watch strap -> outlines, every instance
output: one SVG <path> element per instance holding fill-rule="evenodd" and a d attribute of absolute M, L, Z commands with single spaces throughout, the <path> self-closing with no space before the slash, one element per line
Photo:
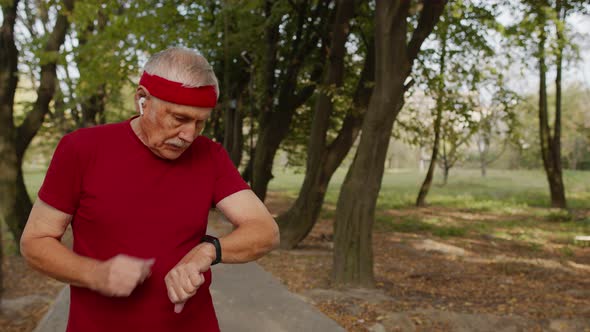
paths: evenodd
<path fill-rule="evenodd" d="M 221 262 L 221 247 L 220 242 L 218 238 L 210 235 L 206 235 L 202 237 L 201 242 L 201 243 L 205 242 L 213 244 L 215 248 L 216 256 L 214 260 L 211 264 L 212 266 Z"/>

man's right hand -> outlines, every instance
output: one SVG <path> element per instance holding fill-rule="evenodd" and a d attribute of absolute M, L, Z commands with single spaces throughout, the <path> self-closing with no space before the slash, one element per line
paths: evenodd
<path fill-rule="evenodd" d="M 155 261 L 154 259 L 142 259 L 120 254 L 98 264 L 92 272 L 91 277 L 93 281 L 90 288 L 104 295 L 108 296 L 125 297 L 130 295 L 137 285 L 143 282 L 151 274 L 151 268 Z"/>

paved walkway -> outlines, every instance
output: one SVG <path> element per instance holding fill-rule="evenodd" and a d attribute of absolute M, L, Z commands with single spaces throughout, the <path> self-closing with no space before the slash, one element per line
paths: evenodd
<path fill-rule="evenodd" d="M 345 330 L 297 295 L 290 292 L 269 273 L 265 271 L 256 263 L 234 265 L 226 264 L 219 264 L 212 268 L 213 275 L 211 291 L 220 325 L 221 331 L 242 332 L 265 332 L 300 331 L 339 332 Z M 60 293 L 47 313 L 34 332 L 60 332 L 65 331 L 68 313 L 69 297 L 69 287 L 65 287 Z M 220 230 L 216 227 L 214 233 L 219 234 Z"/>

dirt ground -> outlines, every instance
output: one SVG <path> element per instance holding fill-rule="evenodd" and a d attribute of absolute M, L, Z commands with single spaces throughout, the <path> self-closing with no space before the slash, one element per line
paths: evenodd
<path fill-rule="evenodd" d="M 5 332 L 19 332 L 32 331 L 43 316 L 47 311 L 51 303 L 63 286 L 64 284 L 49 278 L 31 269 L 20 256 L 9 256 L 4 258 L 2 266 L 4 277 L 4 291 L 0 315 L 0 331 Z"/>
<path fill-rule="evenodd" d="M 590 331 L 590 247 L 576 247 L 566 254 L 555 248 L 534 249 L 518 243 L 490 237 L 458 237 L 440 238 L 418 233 L 393 233 L 377 228 L 373 234 L 376 289 L 334 289 L 331 284 L 333 236 L 332 220 L 320 220 L 306 240 L 295 250 L 277 250 L 258 261 L 261 265 L 279 279 L 292 291 L 301 295 L 327 315 L 351 331 Z M 19 256 L 5 257 L 3 264 L 5 293 L 0 316 L 0 332 L 31 331 L 43 315 L 63 284 L 45 277 L 27 267 Z M 418 210 L 391 211 L 393 219 L 397 213 L 414 214 L 447 214 L 452 218 L 485 218 L 485 215 L 462 212 L 427 208 Z M 267 203 L 272 212 L 278 214 L 290 204 L 285 198 L 270 193 Z"/>
<path fill-rule="evenodd" d="M 514 242 L 488 237 L 437 238 L 427 235 L 374 230 L 373 242 L 376 288 L 371 290 L 334 289 L 329 281 L 332 268 L 333 228 L 332 220 L 320 220 L 311 233 L 296 250 L 279 250 L 261 259 L 260 264 L 283 282 L 290 290 L 306 297 L 317 307 L 350 331 L 590 331 L 590 248 L 575 248 L 565 256 L 556 248 L 536 249 Z M 272 196 L 268 203 L 272 211 L 282 210 L 289 204 L 279 197 Z M 436 208 L 404 210 L 404 214 L 443 214 Z M 480 213 L 471 215 L 463 211 L 461 216 L 454 214 L 455 218 L 481 218 Z"/>

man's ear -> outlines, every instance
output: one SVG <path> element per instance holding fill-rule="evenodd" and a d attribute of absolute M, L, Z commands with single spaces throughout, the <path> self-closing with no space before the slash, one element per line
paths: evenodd
<path fill-rule="evenodd" d="M 146 99 L 147 98 L 149 94 L 146 89 L 142 86 L 138 86 L 135 96 L 139 110 L 140 115 L 144 115 L 144 107 Z"/>
<path fill-rule="evenodd" d="M 144 97 L 146 98 L 150 95 L 148 91 L 144 86 L 140 85 L 139 85 L 136 90 L 135 96 L 136 100 L 137 100 L 142 97 Z"/>
<path fill-rule="evenodd" d="M 143 116 L 144 112 L 143 107 L 143 105 L 145 101 L 145 97 L 140 97 L 138 101 L 138 105 L 140 114 L 140 116 Z"/>

